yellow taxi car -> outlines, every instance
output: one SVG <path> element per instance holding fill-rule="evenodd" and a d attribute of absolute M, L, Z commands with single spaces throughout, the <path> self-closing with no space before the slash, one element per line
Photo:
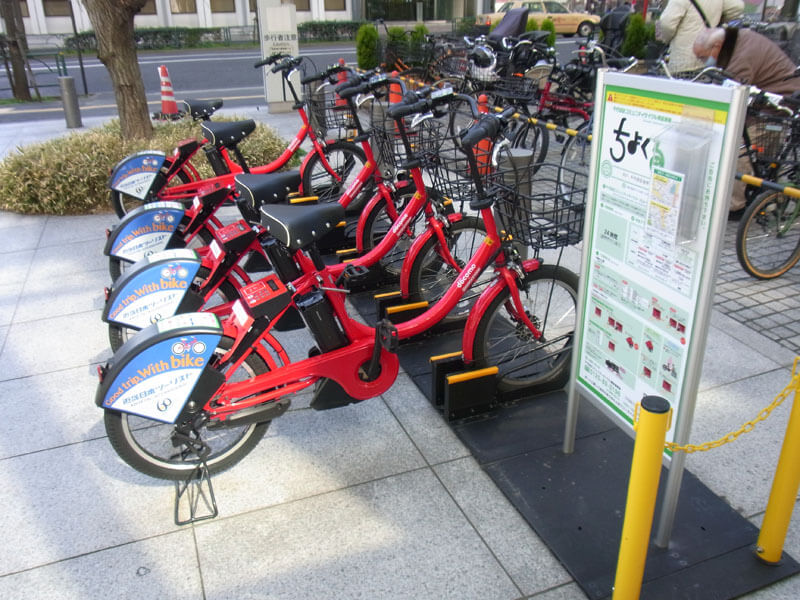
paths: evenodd
<path fill-rule="evenodd" d="M 549 19 L 553 21 L 556 33 L 568 36 L 577 34 L 582 37 L 588 37 L 600 21 L 600 16 L 578 12 L 570 12 L 562 3 L 552 0 L 528 1 L 514 0 L 501 5 L 497 12 L 478 16 L 477 23 L 484 25 L 495 24 L 501 20 L 510 9 L 525 7 L 529 9 L 529 18 L 536 19 L 539 24 L 545 19 Z"/>

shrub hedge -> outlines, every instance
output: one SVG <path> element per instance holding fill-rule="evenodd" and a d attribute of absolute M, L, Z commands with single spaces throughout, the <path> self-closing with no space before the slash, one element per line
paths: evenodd
<path fill-rule="evenodd" d="M 131 153 L 147 149 L 163 151 L 169 155 L 178 141 L 196 136 L 200 132 L 197 123 L 187 120 L 156 125 L 154 137 L 147 141 L 122 139 L 118 119 L 102 127 L 83 132 L 74 132 L 67 136 L 23 147 L 0 161 L 0 209 L 26 214 L 50 214 L 57 215 L 101 213 L 110 211 L 108 183 L 109 170 L 120 160 Z M 261 165 L 275 159 L 286 148 L 286 143 L 269 127 L 260 124 L 240 147 L 249 165 Z M 201 150 L 192 161 L 204 178 L 213 175 Z M 232 117 L 214 120 L 236 120 Z"/>
<path fill-rule="evenodd" d="M 224 33 L 222 28 L 197 28 L 175 27 L 166 27 L 162 28 L 156 28 L 136 29 L 134 33 L 138 49 L 192 48 L 222 43 L 226 41 Z M 97 43 L 94 31 L 86 31 L 70 37 L 65 40 L 65 46 L 69 49 L 77 49 L 80 43 L 80 48 L 86 50 L 97 50 Z"/>
<path fill-rule="evenodd" d="M 332 41 L 353 40 L 357 33 L 363 22 L 351 21 L 312 21 L 297 24 L 298 36 L 299 42 L 322 41 Z"/>

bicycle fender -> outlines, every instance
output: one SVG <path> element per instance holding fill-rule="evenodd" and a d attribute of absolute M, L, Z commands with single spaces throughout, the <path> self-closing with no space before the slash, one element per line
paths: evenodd
<path fill-rule="evenodd" d="M 467 319 L 462 336 L 462 350 L 465 364 L 471 363 L 473 359 L 473 355 L 472 351 L 478 324 L 488 308 L 490 304 L 503 290 L 506 286 L 506 281 L 500 278 L 482 292 Z"/>
<path fill-rule="evenodd" d="M 224 375 L 207 366 L 222 337 L 222 329 L 216 316 L 206 313 L 188 313 L 167 319 L 151 326 L 124 344 L 105 366 L 99 369 L 101 380 L 96 392 L 95 403 L 101 408 L 129 413 L 165 423 L 175 423 L 187 402 L 196 396 L 210 396 L 223 383 Z"/>
<path fill-rule="evenodd" d="M 175 202 L 153 202 L 141 206 L 126 214 L 121 220 L 119 224 L 112 229 L 108 236 L 103 254 L 134 263 L 156 252 L 166 249 L 173 240 L 174 235 L 185 214 L 185 209 L 182 204 Z"/>
<path fill-rule="evenodd" d="M 151 193 L 154 182 L 167 161 L 165 153 L 151 150 L 147 150 L 130 155 L 119 162 L 112 170 L 109 180 L 110 189 L 123 193 L 144 201 Z"/>
<path fill-rule="evenodd" d="M 187 248 L 160 252 L 143 259 L 121 275 L 110 292 L 102 314 L 102 321 L 142 330 L 152 323 L 185 311 L 194 295 L 187 294 L 202 262 L 196 252 Z"/>
<path fill-rule="evenodd" d="M 415 238 L 407 253 L 406 257 L 403 261 L 401 269 L 400 282 L 401 294 L 404 298 L 408 297 L 409 291 L 410 269 L 423 246 L 431 236 L 436 234 L 429 226 L 423 233 Z M 463 219 L 462 213 L 453 213 L 446 216 L 449 222 L 454 223 Z"/>

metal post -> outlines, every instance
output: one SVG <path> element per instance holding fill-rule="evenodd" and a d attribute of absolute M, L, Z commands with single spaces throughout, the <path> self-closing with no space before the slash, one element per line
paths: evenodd
<path fill-rule="evenodd" d="M 636 433 L 620 548 L 612 598 L 619 600 L 635 600 L 639 598 L 655 508 L 667 431 L 670 425 L 671 411 L 669 401 L 657 396 L 644 396 L 634 415 L 634 429 Z M 637 421 L 636 412 L 640 413 Z"/>
<path fill-rule="evenodd" d="M 58 77 L 61 94 L 62 102 L 64 110 L 66 122 L 68 128 L 78 128 L 82 127 L 82 123 L 75 85 L 73 77 Z"/>
<path fill-rule="evenodd" d="M 795 386 L 795 393 L 792 407 L 764 518 L 759 535 L 755 552 L 762 561 L 771 564 L 778 564 L 781 558 L 785 539 L 800 483 L 800 423 L 800 387 L 797 373 L 793 373 L 793 382 Z"/>

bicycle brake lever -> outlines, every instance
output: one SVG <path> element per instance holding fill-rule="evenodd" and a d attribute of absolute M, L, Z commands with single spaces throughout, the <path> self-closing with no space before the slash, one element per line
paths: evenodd
<path fill-rule="evenodd" d="M 491 159 L 491 163 L 494 168 L 498 167 L 498 162 L 497 157 L 502 149 L 505 147 L 510 147 L 511 145 L 510 141 L 504 137 L 501 141 L 497 142 L 494 146 Z"/>
<path fill-rule="evenodd" d="M 420 123 L 430 118 L 434 118 L 432 112 L 428 112 L 424 113 L 419 113 L 414 116 L 410 124 L 410 128 L 414 128 Z"/>

